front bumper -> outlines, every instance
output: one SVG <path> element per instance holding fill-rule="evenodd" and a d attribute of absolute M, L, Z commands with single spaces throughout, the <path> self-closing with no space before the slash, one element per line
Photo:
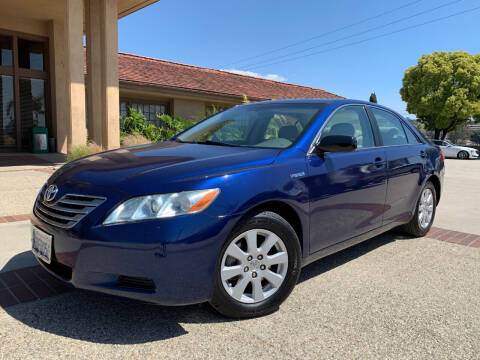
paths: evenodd
<path fill-rule="evenodd" d="M 37 227 L 53 236 L 52 264 L 47 264 L 39 259 L 40 264 L 55 276 L 77 288 L 89 290 L 165 305 L 184 305 L 208 301 L 212 297 L 214 284 L 216 263 L 222 246 L 237 219 L 236 217 L 212 217 L 202 213 L 181 217 L 105 226 L 93 226 L 81 231 L 56 228 L 44 222 L 34 214 L 32 218 L 32 225 Z"/>

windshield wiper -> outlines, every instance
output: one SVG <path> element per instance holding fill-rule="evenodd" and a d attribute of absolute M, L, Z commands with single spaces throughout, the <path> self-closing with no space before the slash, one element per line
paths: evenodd
<path fill-rule="evenodd" d="M 226 143 L 209 140 L 204 140 L 206 141 L 203 141 L 193 142 L 197 144 L 216 145 L 221 146 L 237 147 L 237 145 L 230 144 Z"/>

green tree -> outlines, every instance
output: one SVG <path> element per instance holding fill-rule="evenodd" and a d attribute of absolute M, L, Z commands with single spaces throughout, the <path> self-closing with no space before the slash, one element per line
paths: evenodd
<path fill-rule="evenodd" d="M 372 92 L 370 96 L 369 101 L 373 103 L 378 103 L 377 98 L 375 92 Z"/>
<path fill-rule="evenodd" d="M 419 121 L 423 123 L 428 130 L 433 130 L 435 139 L 444 139 L 449 132 L 456 129 L 460 125 L 465 124 L 470 118 L 479 117 L 480 111 L 480 55 L 471 55 L 465 52 L 458 51 L 456 52 L 436 52 L 428 55 L 424 55 L 419 59 L 418 64 L 406 70 L 403 80 L 403 86 L 400 90 L 401 97 L 407 104 L 407 111 L 412 114 L 416 114 Z"/>

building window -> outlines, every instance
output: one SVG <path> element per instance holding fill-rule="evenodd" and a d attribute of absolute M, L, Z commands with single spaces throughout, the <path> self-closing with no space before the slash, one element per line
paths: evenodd
<path fill-rule="evenodd" d="M 0 75 L 0 148 L 11 148 L 16 146 L 16 127 L 14 113 L 14 95 L 13 78 L 12 76 Z"/>
<path fill-rule="evenodd" d="M 18 39 L 18 55 L 19 67 L 21 68 L 33 70 L 44 71 L 44 43 L 42 42 L 26 40 L 22 39 Z"/>
<path fill-rule="evenodd" d="M 45 127 L 49 125 L 47 107 L 48 74 L 45 63 L 47 47 L 46 39 L 41 38 L 29 37 L 25 38 L 19 34 L 0 34 L 0 150 L 10 151 L 14 149 L 26 151 L 32 150 L 32 127 Z"/>
<path fill-rule="evenodd" d="M 0 66 L 6 66 L 11 67 L 13 63 L 12 58 L 12 42 L 10 37 L 2 36 L 0 34 Z"/>
<path fill-rule="evenodd" d="M 129 113 L 129 109 L 132 108 L 144 114 L 146 119 L 147 123 L 152 123 L 156 125 L 156 126 L 160 126 L 160 121 L 156 115 L 157 114 L 168 114 L 169 109 L 167 103 L 130 99 L 120 99 L 120 106 L 121 126 L 123 126 L 123 120 L 127 117 Z"/>

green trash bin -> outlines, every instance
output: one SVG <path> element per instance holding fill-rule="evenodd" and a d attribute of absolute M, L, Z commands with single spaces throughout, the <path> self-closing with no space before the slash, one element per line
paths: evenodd
<path fill-rule="evenodd" d="M 33 147 L 32 152 L 35 153 L 47 153 L 48 151 L 48 129 L 44 127 L 34 127 L 32 132 L 33 136 L 33 142 L 32 140 Z"/>

